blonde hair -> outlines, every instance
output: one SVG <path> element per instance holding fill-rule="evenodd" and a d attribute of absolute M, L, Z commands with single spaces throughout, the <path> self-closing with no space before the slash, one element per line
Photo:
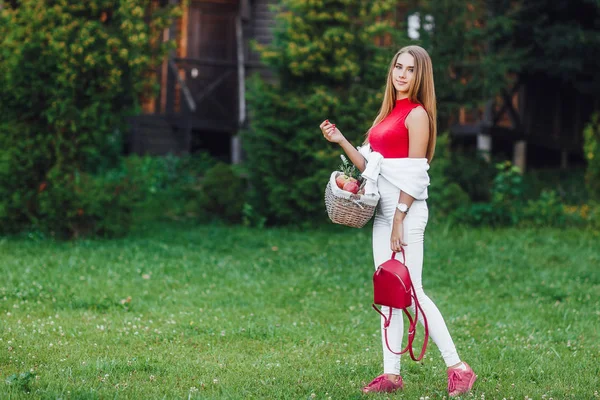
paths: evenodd
<path fill-rule="evenodd" d="M 401 54 L 407 53 L 414 57 L 414 69 L 415 73 L 408 92 L 408 97 L 411 102 L 418 103 L 426 110 L 429 121 L 429 138 L 426 157 L 430 163 L 434 155 L 437 130 L 436 115 L 437 117 L 436 104 L 436 100 L 433 76 L 433 71 L 431 59 L 426 50 L 419 46 L 412 45 L 401 48 L 393 58 L 389 68 L 383 101 L 380 110 L 373 123 L 366 135 L 364 143 L 368 143 L 368 136 L 372 128 L 383 120 L 391 113 L 395 105 L 396 99 L 396 90 L 394 87 L 392 78 L 394 69 L 398 58 Z"/>

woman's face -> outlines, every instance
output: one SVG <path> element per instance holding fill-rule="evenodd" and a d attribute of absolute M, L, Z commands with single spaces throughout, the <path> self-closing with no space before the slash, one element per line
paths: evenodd
<path fill-rule="evenodd" d="M 414 70 L 414 57 L 408 53 L 401 53 L 397 59 L 396 64 L 393 69 L 392 76 L 393 85 L 396 90 L 398 97 L 404 97 L 408 94 L 409 88 L 413 78 Z"/>

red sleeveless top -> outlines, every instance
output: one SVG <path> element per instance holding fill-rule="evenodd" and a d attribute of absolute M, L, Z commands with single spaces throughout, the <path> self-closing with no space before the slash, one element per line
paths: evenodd
<path fill-rule="evenodd" d="M 422 105 L 412 102 L 407 98 L 401 100 L 397 100 L 392 112 L 387 117 L 374 127 L 370 131 L 368 139 L 372 150 L 380 153 L 385 158 L 407 158 L 409 153 L 409 137 L 408 130 L 405 125 L 406 116 L 415 108 Z"/>

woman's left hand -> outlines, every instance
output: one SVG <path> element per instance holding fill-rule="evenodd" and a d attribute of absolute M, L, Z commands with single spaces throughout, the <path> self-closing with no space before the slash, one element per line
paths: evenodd
<path fill-rule="evenodd" d="M 404 242 L 403 235 L 403 221 L 394 221 L 390 241 L 391 250 L 395 252 L 400 252 L 403 246 L 408 245 Z"/>

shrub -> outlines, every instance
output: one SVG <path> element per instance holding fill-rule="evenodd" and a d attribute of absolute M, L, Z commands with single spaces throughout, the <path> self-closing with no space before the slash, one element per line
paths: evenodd
<path fill-rule="evenodd" d="M 586 186 L 585 177 L 586 173 L 585 168 L 577 167 L 573 167 L 568 169 L 558 168 L 529 170 L 523 175 L 524 195 L 525 199 L 536 199 L 540 197 L 542 193 L 550 188 L 555 191 L 564 204 L 583 204 L 589 201 L 590 197 Z"/>
<path fill-rule="evenodd" d="M 0 123 L 0 234 L 16 233 L 24 226 L 29 225 L 38 217 L 38 194 L 44 185 L 46 171 L 50 169 L 54 161 L 54 155 L 47 150 L 50 146 L 51 136 L 39 131 L 32 125 L 17 122 L 15 123 Z"/>
<path fill-rule="evenodd" d="M 200 212 L 206 217 L 211 218 L 217 217 L 231 223 L 238 223 L 242 221 L 242 217 L 244 213 L 244 205 L 246 201 L 247 181 L 234 171 L 233 166 L 220 162 L 207 170 L 201 182 L 201 189 L 199 196 L 198 204 L 200 208 Z"/>
<path fill-rule="evenodd" d="M 448 181 L 458 184 L 472 202 L 476 202 L 489 201 L 494 177 L 496 176 L 496 172 L 495 164 L 486 160 L 478 154 L 474 152 L 470 152 L 458 149 L 453 149 L 450 153 L 450 167 L 447 171 Z"/>
<path fill-rule="evenodd" d="M 432 219 L 439 218 L 454 218 L 455 214 L 463 213 L 462 209 L 466 207 L 470 204 L 470 199 L 467 193 L 462 189 L 460 185 L 452 180 L 451 175 L 451 171 L 454 167 L 452 161 L 452 156 L 450 148 L 450 138 L 448 132 L 438 136 L 436 143 L 436 152 L 429 171 L 431 182 L 429 189 L 429 197 L 428 201 L 431 211 Z"/>
<path fill-rule="evenodd" d="M 197 154 L 177 157 L 171 155 L 167 156 L 140 156 L 134 155 L 124 158 L 121 168 L 122 172 L 130 178 L 131 184 L 141 195 L 140 201 L 135 204 L 135 211 L 138 219 L 155 219 L 167 216 L 173 218 L 181 217 L 187 214 L 197 212 L 197 200 L 200 189 L 199 182 L 209 168 L 217 162 L 205 152 Z"/>
<path fill-rule="evenodd" d="M 8 134 L 2 141 L 0 154 L 2 190 L 10 194 L 10 200 L 0 200 L 0 223 L 2 230 L 17 231 L 35 225 L 44 230 L 55 230 L 63 221 L 70 227 L 73 218 L 71 206 L 80 207 L 84 194 L 67 192 L 79 187 L 78 179 L 83 179 L 85 187 L 96 194 L 103 193 L 90 173 L 110 170 L 117 165 L 121 150 L 121 133 L 125 126 L 125 117 L 139 112 L 140 97 L 151 93 L 155 82 L 153 70 L 173 44 L 154 41 L 175 15 L 175 8 L 144 8 L 135 0 L 112 1 L 102 0 L 53 2 L 46 0 L 21 0 L 17 2 L 5 2 L 0 14 L 0 134 Z M 45 183 L 44 204 L 40 204 L 39 187 Z M 117 198 L 109 200 L 105 197 L 97 204 L 112 204 Z M 110 216 L 108 212 L 95 215 L 94 220 Z M 67 202 L 63 207 L 58 200 Z M 57 209 L 49 210 L 50 204 Z"/>
<path fill-rule="evenodd" d="M 47 179 L 40 188 L 38 219 L 35 225 L 38 229 L 58 238 L 75 238 L 92 235 L 109 237 L 122 236 L 128 231 L 132 220 L 132 206 L 135 202 L 135 193 L 126 176 L 97 176 L 77 171 L 71 175 L 64 174 L 56 167 L 48 173 Z"/>
<path fill-rule="evenodd" d="M 541 227 L 558 226 L 564 226 L 567 221 L 567 217 L 562 200 L 554 190 L 543 191 L 538 199 L 528 201 L 523 212 L 522 221 L 524 225 L 532 225 Z"/>
<path fill-rule="evenodd" d="M 502 205 L 508 209 L 510 209 L 512 204 L 521 200 L 522 200 L 523 190 L 523 180 L 520 169 L 508 161 L 496 164 L 497 173 L 498 172 L 493 181 L 492 191 L 491 195 L 493 203 Z"/>
<path fill-rule="evenodd" d="M 493 181 L 490 197 L 490 202 L 483 202 L 474 203 L 465 209 L 463 213 L 459 217 L 459 221 L 474 225 L 489 225 L 493 226 L 514 225 L 518 223 L 522 215 L 523 199 L 523 193 L 522 176 L 518 167 L 512 165 L 509 161 L 496 164 L 497 173 Z"/>

